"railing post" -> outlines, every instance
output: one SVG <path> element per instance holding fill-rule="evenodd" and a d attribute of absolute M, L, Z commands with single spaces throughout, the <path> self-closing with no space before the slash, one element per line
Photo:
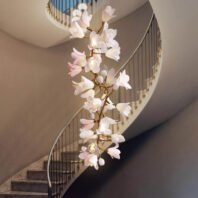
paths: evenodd
<path fill-rule="evenodd" d="M 48 188 L 48 198 L 52 198 L 52 189 L 49 185 Z"/>

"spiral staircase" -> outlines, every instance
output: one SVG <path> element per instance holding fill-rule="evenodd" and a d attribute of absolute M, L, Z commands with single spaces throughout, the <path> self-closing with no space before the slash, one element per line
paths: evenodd
<path fill-rule="evenodd" d="M 82 108 L 80 108 L 60 132 L 53 145 L 49 155 L 21 171 L 9 180 L 4 186 L 4 190 L 0 194 L 0 198 L 6 197 L 25 198 L 37 198 L 54 197 L 56 198 L 63 197 L 67 190 L 78 177 L 87 169 L 79 159 L 78 156 L 82 144 L 79 138 L 79 132 L 80 126 L 79 119 L 88 117 L 87 112 Z M 130 101 L 132 111 L 127 119 L 120 118 L 116 111 L 112 111 L 111 116 L 112 118 L 122 120 L 111 128 L 114 133 L 123 134 L 126 130 L 134 121 L 143 110 L 152 96 L 158 82 L 160 76 L 162 56 L 161 39 L 160 31 L 154 14 L 153 14 L 144 35 L 136 48 L 134 52 L 118 70 L 116 75 L 121 71 L 125 69 L 130 76 L 130 83 L 133 87 L 131 91 L 120 90 L 113 95 L 111 99 L 116 103 Z M 58 13 L 59 17 L 57 18 L 55 12 L 53 12 L 51 17 L 54 15 L 58 20 L 61 19 L 61 26 L 65 25 L 67 20 Z M 104 152 L 110 145 L 106 143 L 103 148 Z M 51 5 L 50 4 L 48 8 L 49 10 Z"/>

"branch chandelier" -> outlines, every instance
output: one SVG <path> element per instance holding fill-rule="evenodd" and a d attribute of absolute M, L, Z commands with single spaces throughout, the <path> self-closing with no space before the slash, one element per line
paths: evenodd
<path fill-rule="evenodd" d="M 69 24 L 69 30 L 72 38 L 84 39 L 85 37 L 89 39 L 88 49 L 88 53 L 81 52 L 74 48 L 71 54 L 72 60 L 68 64 L 70 77 L 74 77 L 83 72 L 87 75 L 85 76 L 81 76 L 81 81 L 77 82 L 73 81 L 73 85 L 75 89 L 74 94 L 79 96 L 85 100 L 84 103 L 83 108 L 89 112 L 89 119 L 82 118 L 79 122 L 83 125 L 80 130 L 80 137 L 83 142 L 79 156 L 80 159 L 84 162 L 85 166 L 91 166 L 98 170 L 100 166 L 105 166 L 105 161 L 101 156 L 104 150 L 104 144 L 108 142 L 114 145 L 107 149 L 107 153 L 113 158 L 120 159 L 121 152 L 118 145 L 126 140 L 122 135 L 113 133 L 112 126 L 121 120 L 112 119 L 109 112 L 115 110 L 123 117 L 128 117 L 131 111 L 130 103 L 121 103 L 115 104 L 112 100 L 112 94 L 119 89 L 130 89 L 132 88 L 129 82 L 129 76 L 127 75 L 125 70 L 121 72 L 118 77 L 115 77 L 115 69 L 103 64 L 103 57 L 106 57 L 115 61 L 119 61 L 120 57 L 120 48 L 119 44 L 115 39 L 118 30 L 109 28 L 109 21 L 114 17 L 115 9 L 107 5 L 101 14 L 101 27 L 92 30 L 91 23 L 93 16 L 89 11 L 88 3 L 79 3 L 76 9 L 71 10 L 71 16 Z"/>

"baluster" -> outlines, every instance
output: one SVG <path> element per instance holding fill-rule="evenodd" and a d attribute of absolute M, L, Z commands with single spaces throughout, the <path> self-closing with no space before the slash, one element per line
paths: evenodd
<path fill-rule="evenodd" d="M 152 24 L 151 22 L 150 30 L 149 45 L 149 50 L 150 54 L 149 52 L 150 56 L 150 66 L 149 70 L 150 72 L 149 85 L 152 85 Z"/>
<path fill-rule="evenodd" d="M 149 28 L 148 35 L 148 80 L 147 78 L 148 84 L 149 89 L 150 87 L 150 30 Z"/>
<path fill-rule="evenodd" d="M 57 14 L 57 20 L 59 20 L 59 0 L 57 0 L 57 8 L 56 6 Z"/>
<path fill-rule="evenodd" d="M 63 0 L 59 0 L 59 20 L 61 24 L 61 17 L 62 13 L 61 8 L 61 1 Z"/>
<path fill-rule="evenodd" d="M 63 4 L 62 17 L 63 15 L 63 25 L 65 25 L 65 6 L 66 8 L 65 4 L 65 0 L 62 0 Z"/>
<path fill-rule="evenodd" d="M 134 78 L 132 79 L 134 79 L 133 83 L 134 87 L 134 101 L 135 109 L 137 109 L 137 97 L 136 99 L 137 95 L 137 87 L 136 82 L 137 82 L 136 67 L 136 60 L 135 62 L 136 58 L 136 54 L 135 52 L 133 59 L 133 64 Z"/>
<path fill-rule="evenodd" d="M 75 117 L 74 122 L 74 134 L 73 145 L 74 149 L 73 147 L 74 153 L 76 150 L 76 146 L 75 145 L 77 138 L 77 129 L 78 117 L 78 113 Z M 74 169 L 76 173 L 76 165 L 74 162 L 74 168 Z M 76 160 L 76 153 L 73 158 L 74 158 L 74 161 Z"/>
<path fill-rule="evenodd" d="M 52 170 L 53 180 L 56 181 L 56 176 L 54 171 L 56 168 L 55 159 L 56 161 L 55 151 L 53 151 L 53 162 L 54 160 Z M 52 189 L 54 193 L 56 193 L 56 189 L 54 189 L 53 183 L 52 186 L 53 189 Z M 52 184 L 52 180 L 51 178 L 51 182 Z"/>
<path fill-rule="evenodd" d="M 62 0 L 62 7 L 61 12 L 62 20 L 62 24 L 64 24 L 64 0 Z"/>
<path fill-rule="evenodd" d="M 73 127 L 72 133 L 73 135 L 72 140 L 71 144 L 72 142 L 72 152 L 74 153 L 75 149 L 74 140 L 75 142 L 75 121 L 76 117 L 74 117 L 73 121 L 72 119 Z M 75 155 L 73 154 L 70 156 L 72 156 L 72 161 L 75 161 Z M 72 168 L 74 171 L 75 174 L 75 163 L 72 164 Z"/>
<path fill-rule="evenodd" d="M 78 114 L 77 124 L 76 135 L 76 149 L 79 153 L 79 145 L 78 147 L 79 143 L 79 136 L 80 124 L 81 114 L 82 110 L 80 110 Z M 78 162 L 76 166 L 77 166 L 76 169 L 77 167 L 77 171 L 78 171 L 80 167 L 79 168 L 79 164 Z M 77 162 L 78 160 L 78 155 L 76 160 Z"/>
<path fill-rule="evenodd" d="M 68 133 L 69 131 L 68 136 L 69 141 L 68 144 L 68 153 L 71 152 L 71 122 L 68 126 Z M 69 173 L 70 172 L 72 171 L 71 166 L 71 162 L 70 155 L 66 155 L 68 156 L 66 157 L 68 161 L 67 160 L 68 166 Z M 70 179 L 71 175 L 72 174 L 70 174 L 68 180 L 69 182 L 71 178 Z"/>
<path fill-rule="evenodd" d="M 65 153 L 68 153 L 69 149 L 68 151 L 69 147 L 69 128 L 67 125 L 66 129 L 65 138 Z M 68 155 L 66 155 L 64 162 L 64 169 L 65 171 L 69 171 L 68 160 L 69 162 L 68 157 Z M 69 175 L 70 174 L 66 174 L 66 183 L 68 183 Z"/>
<path fill-rule="evenodd" d="M 154 74 L 154 70 L 155 58 L 154 47 L 155 49 L 154 40 L 154 19 L 153 17 L 152 26 L 152 81 L 153 83 Z"/>
<path fill-rule="evenodd" d="M 54 1 L 55 13 L 55 18 L 56 20 L 57 12 L 57 3 L 56 5 L 57 1 L 57 0 Z"/>
<path fill-rule="evenodd" d="M 61 175 L 60 179 L 61 185 L 61 192 L 63 189 L 63 183 L 64 185 L 63 181 L 64 175 L 65 177 L 63 170 L 63 161 L 64 161 L 62 158 L 61 167 Z M 61 152 L 64 153 L 63 139 L 64 134 L 65 130 L 61 136 Z"/>
<path fill-rule="evenodd" d="M 149 74 L 149 70 L 148 72 L 149 64 L 149 53 L 147 52 L 149 52 L 148 48 L 149 50 L 148 45 L 148 33 L 146 34 L 145 43 L 145 54 L 146 62 L 145 60 L 146 66 L 145 70 L 146 68 L 145 72 L 146 70 L 146 89 L 148 93 L 149 90 L 148 82 Z"/>
<path fill-rule="evenodd" d="M 157 62 L 158 58 L 157 53 L 158 52 L 157 45 L 157 22 L 155 18 L 155 74 L 157 70 Z"/>
<path fill-rule="evenodd" d="M 139 93 L 139 102 L 141 105 L 142 101 L 142 97 L 143 93 L 142 95 L 143 88 L 142 79 L 142 72 L 143 74 L 142 67 L 142 44 L 141 44 L 138 51 L 139 56 L 138 60 L 139 64 L 138 63 L 139 73 L 139 84 L 140 88 Z"/>
<path fill-rule="evenodd" d="M 68 13 L 69 23 L 68 23 L 70 27 L 71 23 L 71 0 L 68 0 L 68 4 L 69 14 Z"/>
<path fill-rule="evenodd" d="M 49 158 L 50 162 L 49 167 L 49 172 L 50 180 L 52 181 L 54 176 L 53 173 L 53 167 L 54 169 L 53 165 L 54 166 L 53 160 L 54 162 L 54 156 L 53 151 L 50 160 Z M 49 192 L 51 195 L 52 197 L 53 191 L 53 190 L 50 186 Z M 48 165 L 48 162 L 47 163 Z"/>
<path fill-rule="evenodd" d="M 157 59 L 157 22 L 155 18 L 154 22 L 155 20 L 155 73 L 156 73 Z"/>
<path fill-rule="evenodd" d="M 55 163 L 56 161 L 55 166 L 54 172 L 55 176 L 55 181 L 54 182 L 57 182 L 58 178 L 57 179 L 57 174 L 56 170 L 58 169 L 57 165 L 58 167 L 57 160 L 57 144 L 56 142 L 55 149 Z M 56 195 L 58 193 L 57 188 L 58 187 L 54 184 L 51 185 L 55 188 Z M 53 183 L 53 181 L 51 182 Z"/>
<path fill-rule="evenodd" d="M 60 181 L 60 175 L 58 174 L 60 169 L 60 138 L 57 143 L 57 160 L 58 164 L 57 168 L 58 166 L 57 170 L 56 175 L 57 173 L 57 182 L 54 184 L 57 186 L 58 194 L 60 194 L 60 189 L 58 184 Z"/>
<path fill-rule="evenodd" d="M 129 62 L 129 70 L 130 80 L 130 84 L 132 87 L 132 89 L 128 91 L 130 92 L 129 96 L 129 100 L 131 103 L 131 112 L 133 115 L 133 97 L 134 99 L 133 94 L 133 81 L 132 83 L 133 79 L 133 67 L 131 59 Z"/>
<path fill-rule="evenodd" d="M 144 51 L 145 45 L 145 39 L 142 44 L 141 52 L 142 56 L 141 60 L 142 68 L 142 97 L 145 98 L 145 60 L 144 62 L 145 58 L 145 53 L 144 55 L 145 49 Z"/>

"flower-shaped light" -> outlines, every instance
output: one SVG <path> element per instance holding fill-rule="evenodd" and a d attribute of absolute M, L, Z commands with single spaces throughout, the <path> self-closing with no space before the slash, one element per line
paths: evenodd
<path fill-rule="evenodd" d="M 124 142 L 125 138 L 119 134 L 114 134 L 112 128 L 119 121 L 107 116 L 108 111 L 116 110 L 120 113 L 122 117 L 128 117 L 131 111 L 130 103 L 124 103 L 114 104 L 111 98 L 111 95 L 120 88 L 130 89 L 132 88 L 128 81 L 130 80 L 124 69 L 116 79 L 114 68 L 108 69 L 107 65 L 102 65 L 103 61 L 101 57 L 105 56 L 118 62 L 120 58 L 120 48 L 119 44 L 115 39 L 117 34 L 117 30 L 109 28 L 108 22 L 115 16 L 114 14 L 115 10 L 111 6 L 107 6 L 102 13 L 102 26 L 97 30 L 92 30 L 90 26 L 92 16 L 88 13 L 86 4 L 80 4 L 77 9 L 73 11 L 72 25 L 70 29 L 71 37 L 76 38 L 84 38 L 85 36 L 89 36 L 89 43 L 88 48 L 89 52 L 86 56 L 85 52 L 81 52 L 75 49 L 74 48 L 71 55 L 74 63 L 68 63 L 69 67 L 69 75 L 73 77 L 79 74 L 83 71 L 89 75 L 81 76 L 81 82 L 73 82 L 75 90 L 74 94 L 79 95 L 85 100 L 83 108 L 88 111 L 90 115 L 89 119 L 85 118 L 79 119 L 82 126 L 80 130 L 80 137 L 84 142 L 85 145 L 81 147 L 79 158 L 84 161 L 85 166 L 90 166 L 98 170 L 100 166 L 104 166 L 105 162 L 101 155 L 103 151 L 102 146 L 104 142 L 114 143 L 114 147 L 108 148 L 107 153 L 113 158 L 120 159 L 121 152 L 119 149 L 119 144 Z"/>

